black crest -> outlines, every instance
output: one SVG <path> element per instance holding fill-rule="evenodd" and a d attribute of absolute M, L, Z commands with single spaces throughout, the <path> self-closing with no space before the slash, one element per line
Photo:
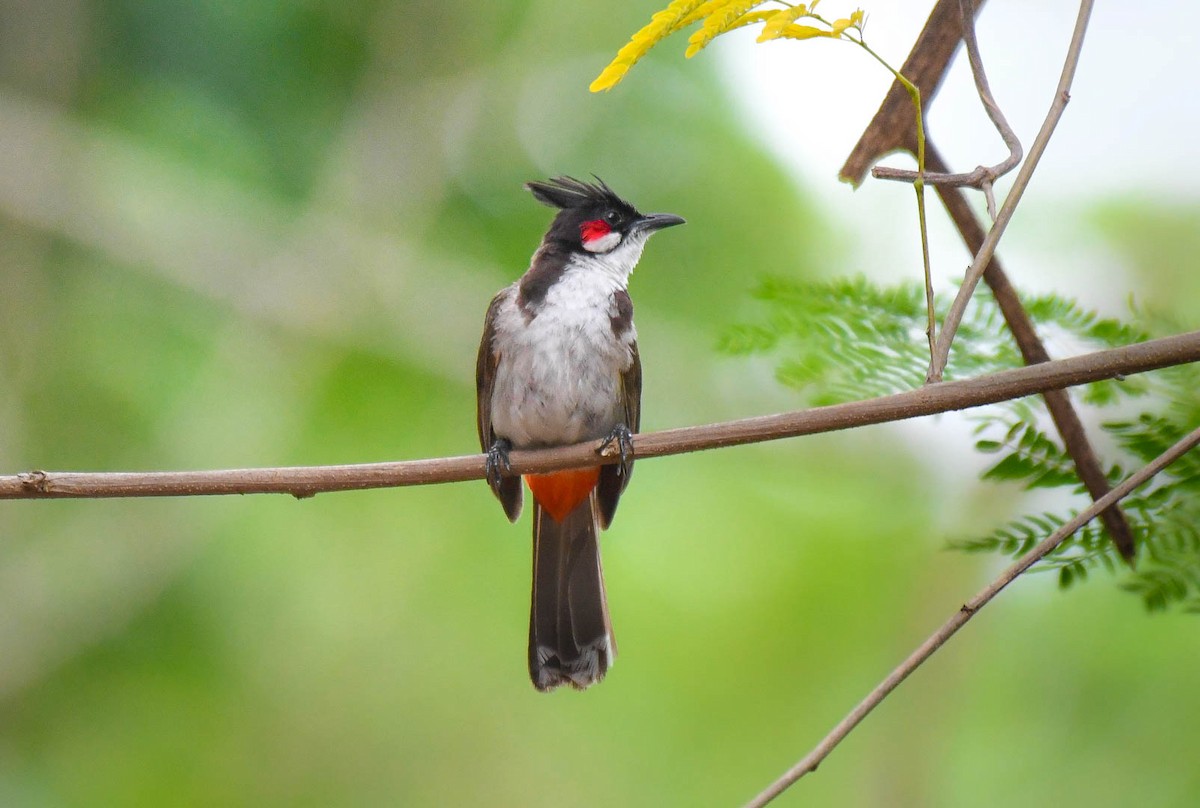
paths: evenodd
<path fill-rule="evenodd" d="M 596 183 L 584 182 L 568 176 L 559 176 L 546 181 L 530 181 L 524 185 L 538 201 L 548 206 L 565 210 L 588 207 L 605 207 L 623 209 L 631 209 L 630 204 L 621 199 L 601 178 L 595 177 Z"/>

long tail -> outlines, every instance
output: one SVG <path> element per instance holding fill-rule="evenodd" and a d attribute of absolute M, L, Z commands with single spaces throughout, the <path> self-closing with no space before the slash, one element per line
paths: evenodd
<path fill-rule="evenodd" d="M 616 651 L 606 599 L 597 538 L 599 530 L 596 494 L 593 490 L 561 520 L 557 520 L 535 500 L 533 535 L 533 575 L 529 646 L 529 669 L 533 684 L 539 691 L 549 691 L 565 683 L 582 690 L 602 680 L 615 658 Z"/>

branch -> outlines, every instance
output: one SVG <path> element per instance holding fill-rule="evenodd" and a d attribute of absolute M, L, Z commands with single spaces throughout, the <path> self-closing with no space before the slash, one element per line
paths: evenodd
<path fill-rule="evenodd" d="M 1094 0 L 1082 0 L 1073 34 L 1053 101 L 1043 124 L 1031 146 L 1028 158 L 1019 170 L 1009 193 L 973 262 L 943 322 L 928 376 L 929 381 L 940 381 L 947 362 L 950 348 L 966 307 L 1012 216 L 1069 101 L 1069 91 L 1074 77 Z"/>
<path fill-rule="evenodd" d="M 871 165 L 887 154 L 898 149 L 916 150 L 912 135 L 915 124 L 914 110 L 901 84 L 894 81 L 880 108 L 850 154 L 840 173 L 841 178 L 857 184 L 864 179 Z M 953 7 L 955 0 L 939 0 L 904 65 L 902 70 L 930 99 L 944 73 L 963 30 L 960 17 Z M 1085 430 L 1065 391 L 1046 391 L 1045 396 L 1047 407 L 1069 455 L 1093 499 L 1103 496 L 1109 489 L 1106 477 L 1088 440 Z M 1049 356 L 1018 296 L 1001 267 L 999 259 L 994 255 L 985 268 L 983 278 L 992 291 L 1027 365 L 1049 361 Z M 984 243 L 986 232 L 969 205 L 962 189 L 941 185 L 936 189 L 972 255 L 976 255 Z M 1132 533 L 1120 508 L 1111 508 L 1100 516 L 1123 557 L 1131 562 L 1135 551 Z M 941 173 L 951 172 L 929 139 L 926 144 L 926 168 Z"/>
<path fill-rule="evenodd" d="M 1066 390 L 1056 390 L 1043 393 L 1047 409 L 1080 478 L 1093 500 L 1100 498 L 1110 490 L 1106 475 L 1089 441 L 1081 420 L 1071 403 Z M 994 255 L 984 271 L 983 280 L 990 288 L 1026 364 L 1030 365 L 1049 361 L 1050 357 L 1037 333 L 1033 323 L 1002 267 L 999 258 Z M 946 209 L 972 254 L 979 250 L 986 236 L 985 229 L 971 208 L 965 193 L 959 188 L 939 187 L 937 191 Z M 1101 519 L 1113 542 L 1124 559 L 1132 565 L 1135 555 L 1135 544 L 1132 531 L 1120 507 L 1113 507 L 1101 513 Z M 945 171 L 945 163 L 933 143 L 927 144 L 927 164 Z"/>
<path fill-rule="evenodd" d="M 853 428 L 981 406 L 1056 389 L 1200 360 L 1200 330 L 1175 336 L 963 380 L 924 386 L 918 389 L 867 400 L 708 425 L 633 435 L 634 455 L 641 459 Z M 226 494 L 285 493 L 302 498 L 325 492 L 441 483 L 483 479 L 484 454 L 375 464 L 203 471 L 90 473 L 36 471 L 0 478 L 0 499 L 93 498 L 217 495 Z M 513 474 L 537 473 L 617 462 L 618 458 L 598 456 L 594 442 L 575 446 L 510 453 Z"/>
<path fill-rule="evenodd" d="M 921 178 L 927 184 L 936 186 L 971 187 L 983 190 L 987 197 L 989 215 L 994 218 L 996 214 L 991 187 L 995 179 L 1007 173 L 1020 162 L 1023 152 L 1021 144 L 992 95 L 979 51 L 975 30 L 974 10 L 970 0 L 959 0 L 961 23 L 961 35 L 965 45 L 979 97 L 990 119 L 1009 149 L 1008 157 L 996 165 L 988 167 L 980 166 L 968 173 L 951 173 L 943 171 L 923 173 L 886 167 L 877 167 L 871 173 L 875 178 L 913 182 Z"/>
<path fill-rule="evenodd" d="M 761 808 L 806 774 L 812 772 L 855 727 L 914 671 L 930 657 L 981 609 L 1014 580 L 1105 509 L 1113 505 L 1200 443 L 1200 426 L 1054 532 L 1006 570 L 990 584 L 967 602 L 893 671 L 862 701 L 804 758 L 747 804 L 747 808 Z"/>

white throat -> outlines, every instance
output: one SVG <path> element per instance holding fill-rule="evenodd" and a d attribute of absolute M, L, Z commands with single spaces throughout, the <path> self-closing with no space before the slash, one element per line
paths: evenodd
<path fill-rule="evenodd" d="M 622 290 L 627 287 L 629 278 L 641 256 L 649 233 L 644 231 L 629 235 L 613 248 L 606 252 L 598 252 L 587 255 L 574 255 L 571 259 L 570 263 L 592 272 L 600 273 Z"/>

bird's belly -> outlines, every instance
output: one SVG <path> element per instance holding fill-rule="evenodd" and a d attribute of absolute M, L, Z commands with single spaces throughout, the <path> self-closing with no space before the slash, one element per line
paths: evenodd
<path fill-rule="evenodd" d="M 507 439 L 520 448 L 569 444 L 604 437 L 623 419 L 623 397 L 620 374 L 628 368 L 633 358 L 629 346 L 613 336 L 606 320 L 607 335 L 586 323 L 575 323 L 566 328 L 529 328 L 499 359 L 492 401 L 492 422 L 496 436 Z"/>

